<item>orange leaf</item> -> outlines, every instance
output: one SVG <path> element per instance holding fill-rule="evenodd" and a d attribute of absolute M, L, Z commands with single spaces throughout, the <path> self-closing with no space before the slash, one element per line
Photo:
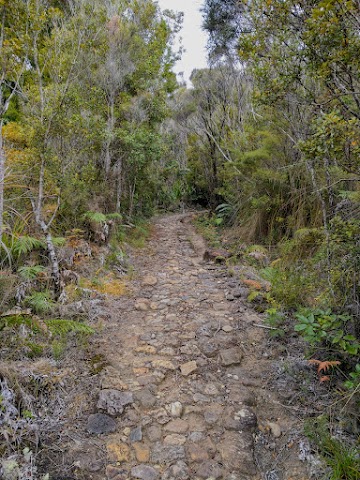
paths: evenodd
<path fill-rule="evenodd" d="M 323 382 L 330 381 L 330 377 L 328 376 L 323 376 L 321 377 L 320 378 L 320 382 Z"/>
<path fill-rule="evenodd" d="M 262 285 L 258 282 L 253 280 L 248 279 L 244 279 L 246 280 L 243 280 L 243 283 L 251 288 L 254 288 L 256 290 L 260 290 L 262 289 Z"/>
<path fill-rule="evenodd" d="M 322 361 L 314 359 L 312 359 L 308 361 L 308 363 L 317 365 L 318 366 L 317 371 L 319 373 L 323 371 L 324 372 L 328 371 L 330 368 L 331 367 L 336 366 L 341 364 L 341 362 L 337 361 Z"/>

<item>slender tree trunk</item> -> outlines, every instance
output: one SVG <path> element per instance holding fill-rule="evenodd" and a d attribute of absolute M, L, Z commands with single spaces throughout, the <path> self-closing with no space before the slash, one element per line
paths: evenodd
<path fill-rule="evenodd" d="M 329 160 L 326 156 L 324 159 L 324 165 L 326 180 L 327 186 L 327 190 L 329 205 L 330 214 L 332 217 L 334 210 L 335 205 L 335 201 L 334 194 L 332 184 L 330 169 L 330 164 Z"/>
<path fill-rule="evenodd" d="M 109 105 L 109 111 L 107 123 L 107 136 L 105 148 L 105 176 L 108 181 L 111 166 L 111 147 L 113 138 L 113 134 L 115 123 L 115 97 L 111 94 Z"/>
<path fill-rule="evenodd" d="M 42 154 L 39 178 L 38 197 L 36 201 L 30 193 L 30 198 L 36 223 L 40 228 L 44 234 L 48 252 L 48 256 L 50 263 L 55 294 L 58 298 L 61 292 L 61 285 L 60 270 L 56 252 L 50 231 L 50 227 L 56 215 L 56 210 L 50 220 L 46 223 L 43 218 L 42 212 L 42 208 L 44 197 L 45 164 L 45 159 Z"/>
<path fill-rule="evenodd" d="M 3 125 L 3 120 L 1 120 L 0 123 L 0 244 L 2 243 L 3 227 L 4 204 L 4 192 L 5 172 L 5 152 L 3 146 L 3 137 L 2 133 Z"/>
<path fill-rule="evenodd" d="M 40 226 L 45 236 L 46 243 L 51 267 L 51 272 L 54 285 L 54 289 L 56 296 L 59 296 L 61 292 L 61 283 L 60 270 L 58 260 L 51 233 L 48 231 L 48 227 L 44 221 L 41 221 Z"/>
<path fill-rule="evenodd" d="M 117 176 L 116 195 L 116 213 L 121 213 L 121 207 L 122 187 L 122 160 L 121 158 L 118 160 L 116 172 Z"/>
<path fill-rule="evenodd" d="M 330 244 L 330 239 L 329 222 L 328 211 L 327 206 L 320 189 L 317 184 L 316 175 L 314 167 L 309 160 L 306 165 L 310 173 L 311 178 L 314 190 L 319 200 L 321 206 L 323 221 L 324 230 L 326 239 L 327 253 L 327 259 L 326 257 L 327 265 L 327 280 L 329 287 L 329 289 L 334 297 L 333 283 L 330 274 L 332 266 L 331 263 L 332 252 Z"/>
<path fill-rule="evenodd" d="M 130 219 L 132 218 L 134 207 L 134 199 L 136 188 L 136 177 L 132 186 L 130 186 L 130 199 L 129 210 L 128 214 Z"/>

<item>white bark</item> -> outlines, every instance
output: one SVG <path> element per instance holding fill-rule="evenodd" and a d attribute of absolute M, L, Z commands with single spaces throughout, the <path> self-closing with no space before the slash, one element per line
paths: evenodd
<path fill-rule="evenodd" d="M 3 146 L 3 137 L 2 132 L 3 124 L 3 120 L 0 120 L 0 244 L 2 243 L 3 227 L 4 204 L 4 193 L 5 173 L 5 152 Z"/>

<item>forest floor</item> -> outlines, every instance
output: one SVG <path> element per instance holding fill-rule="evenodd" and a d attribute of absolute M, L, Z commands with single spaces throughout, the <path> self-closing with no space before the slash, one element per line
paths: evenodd
<path fill-rule="evenodd" d="M 39 360 L 33 364 L 31 371 L 53 379 L 47 393 L 48 401 L 38 415 L 53 418 L 40 433 L 39 466 L 44 473 L 49 472 L 51 480 L 90 479 L 190 480 L 205 479 L 246 480 L 302 480 L 319 477 L 319 463 L 313 455 L 303 431 L 304 417 L 315 414 L 314 407 L 302 405 L 300 399 L 308 394 L 309 383 L 305 386 L 304 377 L 313 375 L 300 351 L 292 350 L 270 339 L 263 319 L 246 300 L 236 266 L 229 272 L 226 266 L 204 261 L 205 243 L 192 224 L 190 214 L 177 214 L 155 218 L 147 245 L 130 256 L 135 274 L 126 282 L 124 295 L 118 296 L 104 296 L 95 300 L 96 308 L 93 318 L 98 330 L 82 349 L 75 344 L 64 359 L 56 364 Z"/>

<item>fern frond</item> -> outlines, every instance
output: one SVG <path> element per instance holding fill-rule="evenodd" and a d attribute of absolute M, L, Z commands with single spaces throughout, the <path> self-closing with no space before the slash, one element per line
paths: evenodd
<path fill-rule="evenodd" d="M 45 323 L 52 334 L 56 336 L 63 336 L 71 332 L 85 334 L 89 335 L 95 333 L 95 330 L 91 327 L 83 323 L 71 320 L 54 319 L 45 320 Z"/>
<path fill-rule="evenodd" d="M 49 291 L 45 291 L 41 292 L 35 292 L 31 295 L 25 297 L 25 302 L 35 313 L 42 314 L 49 313 L 53 309 L 56 304 L 52 299 Z"/>
<path fill-rule="evenodd" d="M 105 223 L 107 219 L 107 216 L 104 214 L 100 212 L 95 212 L 89 211 L 82 215 L 83 220 L 86 220 L 91 222 L 100 223 Z"/>
<path fill-rule="evenodd" d="M 18 269 L 18 272 L 23 279 L 26 280 L 32 280 L 36 278 L 39 274 L 43 273 L 46 269 L 41 265 L 37 265 L 33 266 L 23 266 Z"/>
<path fill-rule="evenodd" d="M 29 253 L 34 250 L 47 248 L 44 242 L 36 238 L 25 235 L 15 238 L 11 247 L 11 253 L 15 258 L 19 258 L 21 255 Z"/>
<path fill-rule="evenodd" d="M 59 247 L 64 246 L 66 242 L 66 238 L 62 237 L 53 237 L 52 240 L 55 247 Z"/>
<path fill-rule="evenodd" d="M 123 218 L 121 214 L 117 213 L 106 214 L 106 219 L 113 220 L 117 220 L 121 221 Z"/>

